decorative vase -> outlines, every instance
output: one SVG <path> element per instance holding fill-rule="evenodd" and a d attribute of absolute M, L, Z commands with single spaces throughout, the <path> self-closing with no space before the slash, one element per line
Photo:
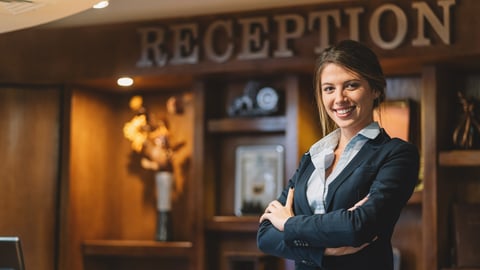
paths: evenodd
<path fill-rule="evenodd" d="M 173 173 L 168 171 L 160 171 L 155 174 L 156 191 L 157 199 L 157 213 L 156 236 L 156 241 L 171 241 L 173 233 L 172 232 L 171 201 L 171 197 L 172 187 L 174 179 Z"/>
<path fill-rule="evenodd" d="M 472 98 L 467 98 L 460 92 L 458 92 L 458 96 L 463 110 L 463 114 L 460 121 L 454 131 L 453 136 L 453 141 L 454 145 L 462 149 L 467 149 L 478 148 L 480 145 L 480 121 L 477 121 L 475 113 L 475 106 L 476 101 Z"/>

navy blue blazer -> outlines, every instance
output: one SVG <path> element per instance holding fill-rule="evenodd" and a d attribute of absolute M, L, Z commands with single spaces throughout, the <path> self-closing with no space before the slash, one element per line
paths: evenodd
<path fill-rule="evenodd" d="M 419 164 L 419 155 L 417 147 L 398 138 L 391 139 L 382 128 L 380 134 L 373 140 L 369 140 L 345 168 L 329 185 L 326 200 L 326 214 L 313 214 L 306 196 L 307 182 L 314 169 L 309 152 L 303 156 L 295 173 L 278 199 L 284 205 L 289 188 L 294 186 L 294 210 L 295 216 L 288 219 L 282 233 L 266 220 L 260 224 L 257 235 L 257 246 L 265 253 L 288 259 L 294 260 L 297 270 L 311 270 L 315 269 L 330 270 L 349 270 L 354 269 L 387 270 L 393 269 L 393 258 L 391 242 L 391 236 L 402 209 L 406 204 L 413 192 L 418 180 Z M 367 247 L 354 254 L 342 256 L 323 256 L 325 247 L 359 246 L 367 242 L 372 242 Z M 368 194 L 369 198 L 364 204 L 353 211 L 347 210 Z M 371 240 L 378 237 L 375 241 Z"/>

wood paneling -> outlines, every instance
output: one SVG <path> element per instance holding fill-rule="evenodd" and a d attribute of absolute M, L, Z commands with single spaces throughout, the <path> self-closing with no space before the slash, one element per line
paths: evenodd
<path fill-rule="evenodd" d="M 423 269 L 423 261 L 421 256 L 422 252 L 422 219 L 421 204 L 409 204 L 403 209 L 394 231 L 392 238 L 392 245 L 400 250 L 401 258 L 401 269 L 408 270 L 419 269 L 417 270 Z"/>
<path fill-rule="evenodd" d="M 54 88 L 42 88 L 23 86 L 19 87 L 0 87 L 0 152 L 0 210 L 0 236 L 20 236 L 24 250 L 26 269 L 50 270 L 55 268 L 55 260 L 58 198 L 60 127 L 60 89 Z"/>
<path fill-rule="evenodd" d="M 71 115 L 69 180 L 67 221 L 68 235 L 62 235 L 69 239 L 64 255 L 71 260 L 64 265 L 68 269 L 77 270 L 84 269 L 81 248 L 85 240 L 155 240 L 156 206 L 154 172 L 141 169 L 139 157 L 132 153 L 129 142 L 123 137 L 123 126 L 133 115 L 128 106 L 129 96 L 116 94 L 101 93 L 75 89 L 72 96 Z M 188 176 L 184 189 L 173 201 L 174 240 L 183 241 L 192 239 L 191 217 L 182 215 L 187 210 L 188 202 L 186 194 L 191 189 Z M 186 140 L 186 145 L 182 150 L 186 154 L 191 153 L 193 111 L 187 103 L 185 114 L 170 118 L 170 131 L 177 136 L 179 140 Z M 143 95 L 145 105 L 150 111 L 159 117 L 166 114 L 165 104 L 169 95 L 151 92 Z"/>

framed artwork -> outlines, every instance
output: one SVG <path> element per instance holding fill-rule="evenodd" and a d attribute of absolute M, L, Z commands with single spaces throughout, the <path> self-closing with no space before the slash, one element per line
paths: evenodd
<path fill-rule="evenodd" d="M 284 172 L 284 147 L 281 145 L 252 145 L 248 146 L 237 146 L 236 151 L 235 178 L 235 215 L 239 216 L 246 215 L 256 215 L 261 214 L 269 203 L 277 198 L 282 190 L 283 186 Z"/>

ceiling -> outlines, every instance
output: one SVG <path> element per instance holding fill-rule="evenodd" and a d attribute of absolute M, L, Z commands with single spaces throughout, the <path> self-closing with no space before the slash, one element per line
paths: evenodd
<path fill-rule="evenodd" d="M 60 27 L 83 26 L 126 22 L 167 18 L 202 15 L 238 11 L 246 11 L 267 8 L 291 6 L 294 1 L 294 5 L 346 1 L 344 0 L 228 0 L 110 0 L 110 5 L 104 9 L 94 9 L 90 8 L 100 0 L 0 0 L 0 33 L 9 32 L 36 26 L 47 27 Z"/>
<path fill-rule="evenodd" d="M 0 0 L 0 33 L 3 33 L 28 28 L 64 18 L 85 10 L 90 9 L 97 0 L 78 0 L 74 1 L 64 0 Z"/>

